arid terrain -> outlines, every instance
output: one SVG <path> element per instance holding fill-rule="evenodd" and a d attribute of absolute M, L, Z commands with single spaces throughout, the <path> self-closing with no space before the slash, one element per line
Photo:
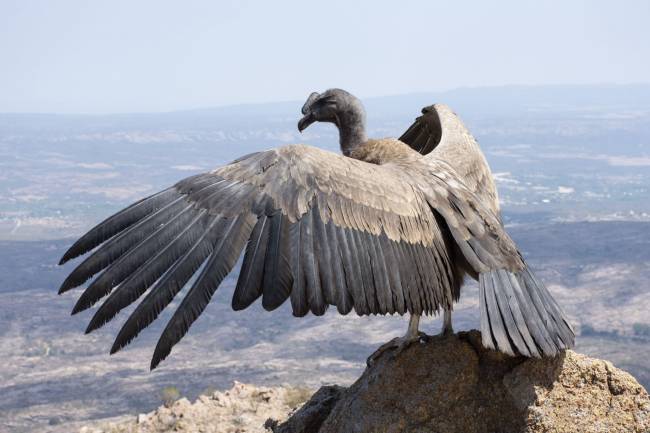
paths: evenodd
<path fill-rule="evenodd" d="M 349 384 L 364 369 L 366 357 L 380 344 L 405 331 L 406 318 L 341 316 L 330 310 L 324 317 L 293 318 L 286 305 L 270 314 L 256 304 L 242 312 L 231 312 L 230 299 L 237 271 L 228 277 L 203 315 L 166 361 L 154 372 L 147 371 L 153 347 L 173 308 L 167 311 L 127 349 L 111 357 L 107 353 L 127 311 L 100 331 L 85 336 L 83 332 L 92 312 L 69 317 L 78 291 L 59 297 L 55 290 L 77 261 L 60 268 L 56 263 L 73 238 L 116 210 L 179 179 L 226 162 L 251 151 L 294 142 L 309 142 L 334 151 L 337 146 L 333 128 L 319 126 L 301 137 L 295 129 L 300 103 L 286 103 L 150 115 L 92 116 L 0 115 L 0 388 L 0 432 L 68 432 L 90 422 L 151 411 L 161 404 L 160 391 L 172 385 L 191 400 L 203 393 L 230 388 L 234 381 L 264 385 L 288 384 L 313 388 L 330 383 Z M 442 101 L 457 109 L 483 147 L 497 179 L 506 225 L 526 257 L 566 310 L 579 335 L 577 351 L 608 360 L 633 374 L 646 388 L 650 387 L 650 234 L 650 86 L 635 88 L 516 88 L 463 90 L 449 93 L 383 98 L 367 101 L 371 136 L 399 135 L 425 104 Z M 454 314 L 455 329 L 464 330 L 478 327 L 477 288 L 469 283 Z M 435 317 L 424 320 L 423 330 L 436 334 L 442 323 Z"/>

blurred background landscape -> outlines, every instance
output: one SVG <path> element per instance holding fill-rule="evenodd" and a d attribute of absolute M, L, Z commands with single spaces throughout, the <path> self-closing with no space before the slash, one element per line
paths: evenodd
<path fill-rule="evenodd" d="M 81 288 L 61 297 L 55 293 L 66 275 L 80 260 L 57 267 L 59 258 L 76 237 L 116 211 L 183 178 L 219 166 L 250 152 L 301 141 L 338 152 L 338 137 L 333 125 L 313 125 L 302 135 L 296 130 L 302 104 L 310 92 L 339 86 L 362 98 L 367 108 L 370 137 L 401 136 L 425 105 L 444 102 L 457 112 L 478 140 L 497 180 L 505 224 L 533 268 L 564 307 L 577 332 L 577 351 L 612 361 L 650 389 L 650 74 L 650 2 L 593 0 L 522 2 L 517 0 L 440 2 L 375 0 L 322 2 L 242 0 L 28 1 L 0 0 L 0 432 L 68 433 L 99 420 L 127 417 L 158 407 L 163 389 L 173 387 L 190 400 L 202 393 L 230 388 L 234 380 L 260 385 L 293 384 L 315 388 L 326 383 L 349 384 L 359 376 L 368 354 L 406 329 L 406 318 L 341 316 L 332 311 L 322 317 L 293 318 L 287 305 L 269 314 L 257 304 L 237 314 L 229 309 L 237 269 L 226 279 L 189 333 L 154 372 L 147 371 L 154 346 L 174 307 L 168 309 L 126 349 L 111 357 L 108 351 L 130 308 L 98 332 L 83 335 L 93 310 L 69 317 Z M 477 287 L 468 283 L 453 316 L 456 331 L 479 327 Z M 420 328 L 431 334 L 440 331 L 440 318 L 429 317 Z"/>
<path fill-rule="evenodd" d="M 238 274 L 236 269 L 220 288 L 208 309 L 160 368 L 151 373 L 147 369 L 153 347 L 172 307 L 134 343 L 114 357 L 107 354 L 124 312 L 108 326 L 90 335 L 82 334 L 92 312 L 68 316 L 77 295 L 56 296 L 58 285 L 78 261 L 59 268 L 56 262 L 75 237 L 115 211 L 182 178 L 220 165 L 248 152 L 302 141 L 337 152 L 337 131 L 329 125 L 317 125 L 301 136 L 296 128 L 301 101 L 152 114 L 94 115 L 0 114 L 0 335 L 0 410 L 10 431 L 68 431 L 74 423 L 147 411 L 160 404 L 160 390 L 171 385 L 192 399 L 208 389 L 227 389 L 234 380 L 262 384 L 290 383 L 315 387 L 325 383 L 349 383 L 364 369 L 366 357 L 380 344 L 402 333 L 407 325 L 403 317 L 341 317 L 334 310 L 322 317 L 293 318 L 287 305 L 272 314 L 263 311 L 258 304 L 238 314 L 230 310 L 230 297 Z M 591 86 L 511 86 L 467 89 L 366 99 L 371 136 L 399 136 L 425 105 L 444 101 L 458 112 L 479 141 L 497 179 L 505 222 L 514 239 L 565 309 L 579 334 L 576 350 L 609 360 L 636 376 L 644 386 L 650 387 L 650 128 L 650 85 Z M 453 318 L 456 330 L 478 328 L 477 286 L 469 284 Z M 436 317 L 426 319 L 423 327 L 427 333 L 437 333 L 442 323 Z"/>

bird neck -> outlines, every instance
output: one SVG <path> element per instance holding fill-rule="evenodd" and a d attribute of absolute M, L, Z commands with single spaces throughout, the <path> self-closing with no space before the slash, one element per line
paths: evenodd
<path fill-rule="evenodd" d="M 338 127 L 339 131 L 339 140 L 342 153 L 347 156 L 356 148 L 367 141 L 365 122 L 365 112 L 358 110 L 348 112 L 340 114 Z"/>

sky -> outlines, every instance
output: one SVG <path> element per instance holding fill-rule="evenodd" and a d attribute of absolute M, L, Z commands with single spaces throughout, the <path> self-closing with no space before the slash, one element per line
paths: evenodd
<path fill-rule="evenodd" d="M 104 113 L 166 111 L 248 103 L 304 99 L 311 91 L 340 86 L 362 97 L 445 90 L 456 88 L 516 84 L 544 85 L 550 84 L 635 83 L 650 82 L 650 1 L 525 1 L 408 1 L 289 1 L 41 0 L 0 0 L 0 112 Z"/>

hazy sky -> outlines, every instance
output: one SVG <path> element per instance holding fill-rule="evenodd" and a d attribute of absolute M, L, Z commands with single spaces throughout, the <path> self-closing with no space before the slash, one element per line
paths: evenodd
<path fill-rule="evenodd" d="M 650 1 L 406 1 L 264 1 L 58 0 L 0 0 L 0 112 L 123 112 L 171 110 L 250 102 L 302 99 L 311 91 L 340 86 L 364 97 L 411 92 L 444 90 L 456 87 L 513 84 L 582 83 L 625 83 L 650 81 Z"/>

